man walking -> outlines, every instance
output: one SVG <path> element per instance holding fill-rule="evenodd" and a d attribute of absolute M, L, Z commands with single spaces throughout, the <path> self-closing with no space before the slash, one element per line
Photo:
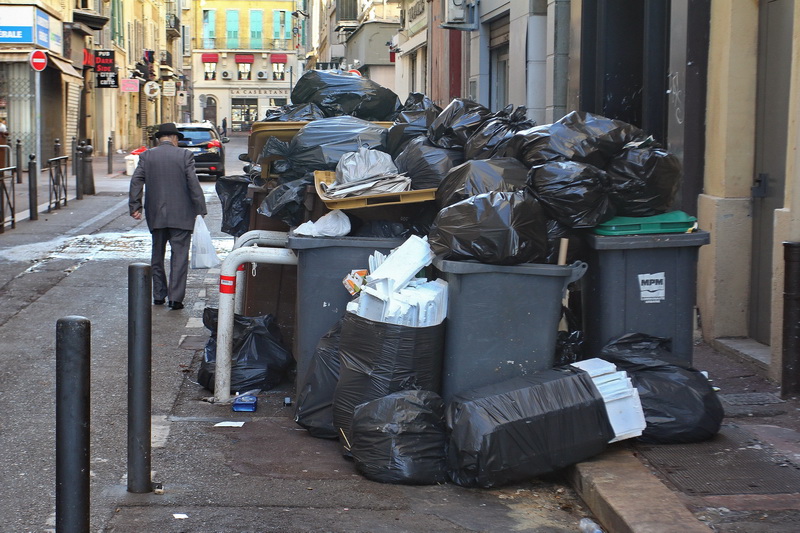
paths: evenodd
<path fill-rule="evenodd" d="M 196 174 L 192 152 L 178 146 L 178 141 L 184 137 L 172 122 L 160 125 L 154 137 L 160 142 L 157 146 L 146 151 L 139 156 L 139 162 L 131 178 L 129 194 L 129 212 L 134 219 L 141 220 L 143 189 L 145 217 L 152 237 L 151 261 L 154 305 L 163 305 L 167 299 L 172 310 L 183 309 L 189 262 L 189 251 L 196 215 L 206 215 L 207 210 L 202 189 Z M 164 260 L 167 242 L 171 245 L 169 283 L 166 278 Z"/>
<path fill-rule="evenodd" d="M 226 136 L 227 132 L 227 119 L 225 116 L 222 120 L 221 129 L 222 129 L 221 136 Z"/>

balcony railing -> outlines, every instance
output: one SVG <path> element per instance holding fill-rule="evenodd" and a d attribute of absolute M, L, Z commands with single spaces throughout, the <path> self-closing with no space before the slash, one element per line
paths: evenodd
<path fill-rule="evenodd" d="M 293 43 L 292 39 L 250 39 L 238 38 L 235 42 L 231 42 L 224 38 L 202 38 L 202 48 L 206 50 L 277 50 L 284 51 L 293 49 Z"/>
<path fill-rule="evenodd" d="M 178 15 L 174 13 L 168 13 L 166 16 L 166 29 L 167 37 L 171 37 L 176 38 L 181 36 L 181 23 L 180 19 Z"/>

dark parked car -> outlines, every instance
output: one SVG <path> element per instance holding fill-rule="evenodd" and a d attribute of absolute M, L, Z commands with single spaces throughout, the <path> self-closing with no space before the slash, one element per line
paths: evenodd
<path fill-rule="evenodd" d="M 211 175 L 216 177 L 225 175 L 225 156 L 224 143 L 230 142 L 227 137 L 220 137 L 214 125 L 207 121 L 194 123 L 176 123 L 176 127 L 185 137 L 179 141 L 179 146 L 187 149 L 193 153 L 197 175 Z M 151 133 L 151 143 L 155 144 L 152 134 L 156 131 L 154 127 Z"/>

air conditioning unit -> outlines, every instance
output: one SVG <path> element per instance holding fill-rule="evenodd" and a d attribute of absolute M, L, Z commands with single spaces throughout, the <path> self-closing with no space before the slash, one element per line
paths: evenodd
<path fill-rule="evenodd" d="M 264 71 L 258 71 L 257 74 L 257 79 L 262 80 L 268 79 L 268 72 Z"/>
<path fill-rule="evenodd" d="M 231 73 L 228 71 L 222 71 L 221 75 L 222 79 L 226 79 L 226 80 L 231 78 Z"/>
<path fill-rule="evenodd" d="M 478 30 L 478 26 L 475 0 L 445 0 L 444 8 L 444 21 L 441 25 L 442 28 L 459 30 L 464 31 L 474 31 Z"/>

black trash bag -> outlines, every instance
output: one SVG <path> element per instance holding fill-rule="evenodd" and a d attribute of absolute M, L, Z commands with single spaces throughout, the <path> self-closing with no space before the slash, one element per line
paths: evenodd
<path fill-rule="evenodd" d="M 341 320 L 319 340 L 305 376 L 305 383 L 299 383 L 294 422 L 306 429 L 313 436 L 318 438 L 335 439 L 339 436 L 333 422 L 333 396 L 339 377 L 339 371 L 340 365 L 338 351 L 341 333 Z"/>
<path fill-rule="evenodd" d="M 258 214 L 278 219 L 293 227 L 299 226 L 305 217 L 305 208 L 304 203 L 307 187 L 314 185 L 314 174 L 308 174 L 303 178 L 283 183 L 277 186 L 266 196 L 257 210 Z"/>
<path fill-rule="evenodd" d="M 500 152 L 504 151 L 505 146 L 516 133 L 536 126 L 536 121 L 526 117 L 527 109 L 523 106 L 519 106 L 514 112 L 507 116 L 499 114 L 483 123 L 467 141 L 464 150 L 466 160 L 479 159 L 487 159 L 495 157 Z"/>
<path fill-rule="evenodd" d="M 568 160 L 590 164 L 602 168 L 630 142 L 644 141 L 648 137 L 642 130 L 625 122 L 585 112 L 573 111 L 554 123 L 520 131 L 507 142 L 504 149 L 498 151 L 498 155 L 515 157 L 529 167 L 549 161 Z"/>
<path fill-rule="evenodd" d="M 428 139 L 435 145 L 442 148 L 456 148 L 463 149 L 471 135 L 493 116 L 490 110 L 479 103 L 466 99 L 454 99 L 438 116 L 431 125 L 428 132 Z"/>
<path fill-rule="evenodd" d="M 411 111 L 421 111 L 429 109 L 435 110 L 436 114 L 441 113 L 441 108 L 432 102 L 433 101 L 423 93 L 415 92 L 410 92 L 400 111 L 402 112 Z"/>
<path fill-rule="evenodd" d="M 268 122 L 277 122 L 311 121 L 326 118 L 325 114 L 315 103 L 308 103 L 296 105 L 284 105 L 277 109 L 269 110 L 266 115 L 263 121 Z"/>
<path fill-rule="evenodd" d="M 491 488 L 552 472 L 589 458 L 602 452 L 615 434 L 610 424 L 603 399 L 587 373 L 569 368 L 543 371 L 454 395 L 447 408 L 446 421 L 450 435 L 448 445 L 448 470 L 451 480 L 461 486 Z"/>
<path fill-rule="evenodd" d="M 645 416 L 646 428 L 638 440 L 648 443 L 661 444 L 688 443 L 704 441 L 718 434 L 724 415 L 724 410 L 717 395 L 706 377 L 694 368 L 687 367 L 686 363 L 674 358 L 670 350 L 671 342 L 667 339 L 636 333 L 622 336 L 612 341 L 602 349 L 599 357 L 616 365 L 619 369 L 627 372 L 639 394 Z"/>
<path fill-rule="evenodd" d="M 401 106 L 398 96 L 392 91 L 367 78 L 319 70 L 308 70 L 300 77 L 291 93 L 291 101 L 296 104 L 314 103 L 329 117 L 344 115 L 351 115 L 369 121 L 391 121 Z"/>
<path fill-rule="evenodd" d="M 334 424 L 340 436 L 344 436 L 342 444 L 347 451 L 351 444 L 351 427 L 354 410 L 357 405 L 403 390 L 420 389 L 440 393 L 444 338 L 444 323 L 434 326 L 418 328 L 372 321 L 349 312 L 344 316 L 339 350 L 340 362 L 340 374 L 334 397 L 333 414 Z"/>
<path fill-rule="evenodd" d="M 215 189 L 220 201 L 222 209 L 222 216 L 221 231 L 238 238 L 249 230 L 249 222 L 252 200 L 247 197 L 247 191 L 251 181 L 246 175 L 233 175 L 231 176 L 218 176 L 215 185 Z"/>
<path fill-rule="evenodd" d="M 572 161 L 551 161 L 532 168 L 529 174 L 528 181 L 531 190 L 541 203 L 550 217 L 573 229 L 591 228 L 614 217 L 615 211 L 610 195 L 610 179 L 605 172 L 591 165 Z"/>
<path fill-rule="evenodd" d="M 567 306 L 562 306 L 562 316 L 567 326 L 567 331 L 560 330 L 557 334 L 554 362 L 555 360 L 555 366 L 562 366 L 571 364 L 584 359 L 583 356 L 583 346 L 584 336 L 583 332 L 580 328 L 578 321 L 574 313 Z"/>
<path fill-rule="evenodd" d="M 495 191 L 500 192 L 509 192 L 523 189 L 527 181 L 528 169 L 517 160 L 513 158 L 499 158 L 488 160 L 469 160 L 451 169 L 440 184 L 436 193 L 436 202 L 439 207 L 443 208 L 479 194 Z"/>
<path fill-rule="evenodd" d="M 447 479 L 446 442 L 447 438 L 444 419 L 444 402 L 440 396 L 430 391 L 410 390 L 395 393 L 358 405 L 353 414 L 351 452 L 357 470 L 370 480 L 386 483 L 415 484 L 432 484 L 445 483 Z"/>
<path fill-rule="evenodd" d="M 553 264 L 558 264 L 558 260 L 562 244 L 561 238 L 567 239 L 567 254 L 565 264 L 572 264 L 576 261 L 586 261 L 587 255 L 586 244 L 585 239 L 581 238 L 581 234 L 587 230 L 575 230 L 553 219 L 547 219 L 547 237 L 548 241 L 546 263 Z"/>
<path fill-rule="evenodd" d="M 268 390 L 274 388 L 283 380 L 293 363 L 293 359 L 289 350 L 283 346 L 283 341 L 279 328 L 273 315 L 247 317 L 236 314 L 234 318 L 230 388 L 231 393 L 239 393 L 254 389 Z M 198 372 L 198 382 L 207 389 L 214 391 L 214 378 L 217 347 L 217 335 L 218 309 L 206 307 L 203 313 L 203 325 L 211 331 Z"/>
<path fill-rule="evenodd" d="M 386 128 L 354 117 L 341 116 L 316 120 L 303 126 L 288 144 L 274 137 L 268 139 L 259 157 L 259 162 L 275 157 L 284 158 L 272 162 L 273 171 L 284 174 L 290 171 L 294 177 L 318 170 L 334 171 L 344 153 L 357 152 L 359 147 L 364 146 L 385 151 Z"/>
<path fill-rule="evenodd" d="M 431 144 L 426 138 L 421 136 L 414 139 L 409 142 L 395 160 L 398 172 L 407 174 L 411 179 L 412 190 L 437 188 L 442 180 L 453 167 L 460 164 L 464 161 L 463 154 L 460 149 L 450 149 L 438 147 Z"/>
<path fill-rule="evenodd" d="M 646 147 L 644 148 L 628 148 L 613 158 L 606 169 L 611 179 L 612 187 L 611 197 L 617 208 L 617 215 L 643 217 L 657 215 L 669 211 L 682 181 L 682 168 L 680 160 L 674 155 L 658 147 Z"/>
<path fill-rule="evenodd" d="M 485 263 L 501 265 L 511 265 L 530 262 L 542 262 L 546 259 L 547 247 L 546 218 L 540 204 L 525 190 L 514 192 L 490 192 L 474 196 L 441 210 L 435 220 L 429 236 L 429 243 L 434 253 L 443 259 L 458 260 L 475 260 Z"/>
<path fill-rule="evenodd" d="M 403 111 L 399 113 L 393 125 L 389 128 L 386 141 L 387 151 L 395 159 L 400 154 L 410 141 L 418 137 L 425 136 L 429 128 L 440 112 L 439 108 L 429 108 L 422 110 Z"/>

